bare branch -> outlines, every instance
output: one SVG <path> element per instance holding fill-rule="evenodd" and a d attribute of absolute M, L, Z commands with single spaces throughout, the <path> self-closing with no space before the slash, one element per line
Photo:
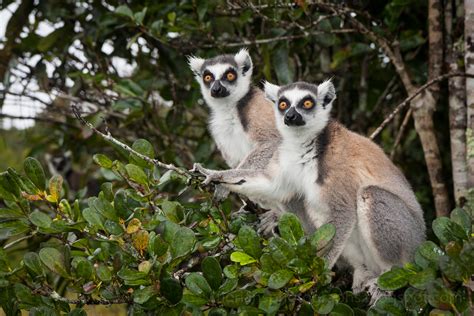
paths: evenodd
<path fill-rule="evenodd" d="M 393 160 L 395 155 L 396 150 L 401 141 L 401 139 L 408 124 L 410 118 L 411 118 L 413 110 L 410 108 L 405 115 L 405 116 L 399 130 L 394 144 L 390 154 L 390 159 Z"/>
<path fill-rule="evenodd" d="M 281 41 L 285 41 L 308 37 L 321 34 L 325 34 L 332 33 L 337 34 L 352 33 L 357 31 L 354 29 L 341 29 L 337 30 L 333 30 L 329 32 L 325 31 L 319 31 L 302 34 L 294 35 L 279 36 L 275 37 L 262 39 L 252 40 L 247 40 L 245 39 L 241 42 L 237 42 L 225 43 L 219 46 L 224 47 L 237 47 L 253 45 L 265 44 L 273 42 Z M 216 48 L 216 43 L 212 44 L 206 44 L 201 47 L 208 48 Z"/>
<path fill-rule="evenodd" d="M 379 135 L 381 131 L 385 128 L 386 125 L 392 121 L 396 114 L 400 112 L 405 106 L 409 105 L 412 100 L 416 97 L 422 93 L 429 87 L 434 84 L 452 77 L 465 77 L 474 78 L 474 74 L 469 74 L 456 72 L 454 73 L 448 73 L 435 78 L 429 81 L 415 90 L 413 94 L 408 97 L 402 102 L 398 105 L 395 108 L 384 120 L 375 131 L 371 134 L 369 138 L 373 139 Z"/>
<path fill-rule="evenodd" d="M 186 170 L 187 169 L 180 168 L 172 164 L 166 164 L 156 159 L 153 159 L 142 154 L 136 151 L 129 146 L 114 138 L 108 130 L 104 133 L 100 131 L 96 128 L 89 122 L 83 118 L 80 114 L 79 110 L 76 105 L 72 105 L 72 112 L 81 123 L 91 129 L 94 133 L 98 135 L 104 139 L 120 147 L 130 153 L 149 163 L 150 163 L 164 169 L 175 171 L 177 173 L 190 179 L 197 178 L 196 175 Z M 81 102 L 76 98 L 69 96 L 69 99 L 74 100 L 77 102 Z"/>

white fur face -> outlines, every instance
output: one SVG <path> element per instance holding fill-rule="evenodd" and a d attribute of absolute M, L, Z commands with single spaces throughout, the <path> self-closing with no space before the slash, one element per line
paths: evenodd
<path fill-rule="evenodd" d="M 236 55 L 220 55 L 207 60 L 193 56 L 188 58 L 190 69 L 194 72 L 196 80 L 199 82 L 203 96 L 206 102 L 212 109 L 217 111 L 222 110 L 228 110 L 229 107 L 235 106 L 240 99 L 247 93 L 250 87 L 253 67 L 251 58 L 246 49 L 242 49 Z"/>
<path fill-rule="evenodd" d="M 274 102 L 277 109 L 275 113 L 278 128 L 282 136 L 289 135 L 303 136 L 304 135 L 313 136 L 321 131 L 327 125 L 330 115 L 332 104 L 336 97 L 335 90 L 333 84 L 328 80 L 319 85 L 315 85 L 303 82 L 293 83 L 282 87 L 266 82 L 265 85 L 265 93 L 267 98 Z"/>

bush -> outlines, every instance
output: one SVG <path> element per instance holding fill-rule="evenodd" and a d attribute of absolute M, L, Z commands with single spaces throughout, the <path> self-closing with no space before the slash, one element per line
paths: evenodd
<path fill-rule="evenodd" d="M 305 235 L 297 216 L 286 213 L 279 222 L 280 237 L 265 239 L 254 231 L 255 215 L 240 212 L 231 216 L 232 204 L 229 200 L 217 205 L 212 201 L 210 193 L 201 189 L 197 182 L 171 171 L 162 174 L 157 167 L 131 154 L 127 164 L 98 153 L 93 157 L 103 174 L 113 181 L 102 184 L 97 196 L 85 198 L 85 192 L 71 193 L 60 176 L 54 175 L 47 181 L 41 164 L 35 158 L 27 158 L 24 163 L 24 175 L 10 169 L 0 174 L 0 199 L 4 205 L 0 210 L 0 280 L 0 305 L 8 315 L 18 315 L 24 309 L 35 315 L 84 314 L 83 306 L 89 304 L 127 304 L 132 315 L 158 314 L 163 315 L 233 315 L 282 314 L 383 315 L 428 314 L 469 314 L 474 257 L 472 231 L 472 205 L 452 211 L 451 218 L 438 218 L 433 223 L 433 229 L 441 245 L 427 240 L 417 251 L 414 262 L 401 267 L 396 267 L 381 276 L 379 282 L 383 289 L 396 291 L 394 297 L 383 298 L 367 311 L 368 296 L 364 293 L 355 295 L 350 292 L 344 278 L 331 272 L 322 256 L 330 246 L 336 229 L 330 224 L 324 225 L 311 235 Z M 151 144 L 143 139 L 132 144 L 134 149 L 152 159 L 154 154 Z"/>

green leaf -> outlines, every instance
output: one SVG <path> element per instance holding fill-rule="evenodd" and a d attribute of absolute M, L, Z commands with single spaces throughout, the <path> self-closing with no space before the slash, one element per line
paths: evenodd
<path fill-rule="evenodd" d="M 417 253 L 423 258 L 426 260 L 435 264 L 439 261 L 439 257 L 445 255 L 444 251 L 432 241 L 426 241 L 420 245 L 417 249 Z"/>
<path fill-rule="evenodd" d="M 196 240 L 194 233 L 192 230 L 186 227 L 180 227 L 173 236 L 173 240 L 171 244 L 171 253 L 174 259 L 175 258 L 181 257 L 189 253 L 193 250 Z"/>
<path fill-rule="evenodd" d="M 316 231 L 311 237 L 311 244 L 314 248 L 318 250 L 318 251 L 326 247 L 331 241 L 334 237 L 336 232 L 335 226 L 332 224 L 328 223 L 323 225 L 319 228 Z"/>
<path fill-rule="evenodd" d="M 48 247 L 40 250 L 39 256 L 43 264 L 49 269 L 53 272 L 58 274 L 65 278 L 69 278 L 70 277 L 66 269 L 63 255 L 57 249 Z"/>
<path fill-rule="evenodd" d="M 131 18 L 135 17 L 133 15 L 133 11 L 126 5 L 122 5 L 118 7 L 117 7 L 115 11 L 116 14 L 126 16 Z"/>
<path fill-rule="evenodd" d="M 381 289 L 386 290 L 396 290 L 403 287 L 407 285 L 409 279 L 413 274 L 412 272 L 406 269 L 398 267 L 392 267 L 392 269 L 382 274 L 378 279 L 378 284 Z"/>
<path fill-rule="evenodd" d="M 291 213 L 284 213 L 280 219 L 278 225 L 280 236 L 284 239 L 291 245 L 296 245 L 300 239 L 304 236 L 304 231 L 297 216 Z"/>
<path fill-rule="evenodd" d="M 291 280 L 293 276 L 293 272 L 289 270 L 285 269 L 284 269 L 276 271 L 272 274 L 271 275 L 268 280 L 268 287 L 272 289 L 279 289 L 283 287 Z"/>
<path fill-rule="evenodd" d="M 96 271 L 97 277 L 102 281 L 107 282 L 111 281 L 112 277 L 112 274 L 110 270 L 107 266 L 103 264 L 99 264 L 99 265 Z"/>
<path fill-rule="evenodd" d="M 226 310 L 222 308 L 211 308 L 213 309 L 209 310 L 208 316 L 226 316 L 228 315 Z"/>
<path fill-rule="evenodd" d="M 453 292 L 444 285 L 442 280 L 439 279 L 431 283 L 431 285 L 427 287 L 427 299 L 430 305 L 437 308 L 444 309 L 449 309 L 453 306 L 455 297 Z"/>
<path fill-rule="evenodd" d="M 93 157 L 94 162 L 101 167 L 108 169 L 111 169 L 113 165 L 113 164 L 112 160 L 105 155 L 103 154 L 95 154 Z"/>
<path fill-rule="evenodd" d="M 181 283 L 176 280 L 171 278 L 165 278 L 161 280 L 160 285 L 160 289 L 161 295 L 167 299 L 170 303 L 175 304 L 176 304 L 181 301 L 181 300 L 183 296 L 183 290 L 180 284 Z"/>
<path fill-rule="evenodd" d="M 410 311 L 418 312 L 423 308 L 426 306 L 427 302 L 426 296 L 424 291 L 418 289 L 412 288 L 408 288 L 404 293 L 404 304 L 406 309 Z"/>
<path fill-rule="evenodd" d="M 376 303 L 375 308 L 379 311 L 383 312 L 384 314 L 398 316 L 404 316 L 407 314 L 402 303 L 396 299 L 391 297 L 381 297 Z"/>
<path fill-rule="evenodd" d="M 215 290 L 219 289 L 219 288 L 222 283 L 223 278 L 222 277 L 222 269 L 218 260 L 214 257 L 213 257 L 207 256 L 209 257 L 204 258 L 201 264 L 201 270 L 203 274 L 203 275 L 211 287 L 211 288 Z"/>
<path fill-rule="evenodd" d="M 354 310 L 353 312 L 352 308 L 347 305 L 342 303 L 339 303 L 335 305 L 333 309 L 330 313 L 330 315 L 335 316 L 350 316 L 354 315 Z"/>
<path fill-rule="evenodd" d="M 461 208 L 456 208 L 451 212 L 450 217 L 452 221 L 462 227 L 467 235 L 469 236 L 471 234 L 471 230 L 472 228 L 470 215 L 463 209 Z"/>
<path fill-rule="evenodd" d="M 36 226 L 42 228 L 48 228 L 51 226 L 52 220 L 48 215 L 44 213 L 37 210 L 36 210 L 30 214 L 30 221 Z"/>
<path fill-rule="evenodd" d="M 169 245 L 158 235 L 150 237 L 148 248 L 149 252 L 159 257 L 163 255 L 167 252 Z"/>
<path fill-rule="evenodd" d="M 85 258 L 83 257 L 75 257 L 72 262 L 72 266 L 75 270 L 77 277 L 82 278 L 85 280 L 90 280 L 93 276 L 93 267 L 91 262 Z"/>
<path fill-rule="evenodd" d="M 26 223 L 21 220 L 16 220 L 14 221 L 0 222 L 0 240 L 3 240 L 8 239 L 14 236 L 25 233 L 30 230 L 30 228 Z"/>
<path fill-rule="evenodd" d="M 324 315 L 329 314 L 333 309 L 337 302 L 335 300 L 331 295 L 326 294 L 324 295 L 316 295 L 312 297 L 311 302 L 312 305 L 315 312 L 319 314 Z"/>
<path fill-rule="evenodd" d="M 467 240 L 468 236 L 461 226 L 446 217 L 438 217 L 432 222 L 433 231 L 440 241 L 441 243 L 446 244 L 452 241 L 456 241 Z"/>
<path fill-rule="evenodd" d="M 425 289 L 430 283 L 436 279 L 436 271 L 431 268 L 427 268 L 409 277 L 409 284 L 418 289 Z"/>
<path fill-rule="evenodd" d="M 227 294 L 222 300 L 222 304 L 227 307 L 233 308 L 237 308 L 244 305 L 248 305 L 252 299 L 253 298 L 253 294 L 247 290 L 241 289 L 240 289 Z"/>
<path fill-rule="evenodd" d="M 208 299 L 204 298 L 201 297 L 190 293 L 183 294 L 181 302 L 186 304 L 188 305 L 192 305 L 197 307 L 201 307 L 207 303 L 208 301 Z M 210 315 L 210 314 L 211 313 L 207 314 Z"/>
<path fill-rule="evenodd" d="M 276 315 L 280 307 L 280 306 L 282 299 L 281 297 L 274 295 L 264 295 L 259 299 L 259 303 L 258 308 L 264 311 L 269 315 Z"/>
<path fill-rule="evenodd" d="M 134 303 L 140 304 L 144 304 L 145 303 L 152 297 L 156 294 L 153 286 L 149 286 L 142 289 L 136 289 L 133 293 L 133 299 Z"/>
<path fill-rule="evenodd" d="M 241 264 L 239 265 L 247 265 L 258 261 L 244 252 L 236 251 L 232 253 L 230 257 L 231 261 L 236 262 Z"/>
<path fill-rule="evenodd" d="M 201 275 L 195 272 L 193 272 L 188 275 L 185 280 L 185 283 L 187 287 L 190 291 L 196 295 L 201 296 L 199 297 L 209 298 L 211 293 L 212 293 L 212 290 L 205 278 Z"/>
<path fill-rule="evenodd" d="M 142 272 L 126 268 L 122 268 L 117 274 L 122 280 L 124 280 L 126 285 L 145 285 L 150 283 L 150 280 L 147 274 L 147 273 Z"/>
<path fill-rule="evenodd" d="M 29 272 L 33 277 L 40 276 L 44 275 L 43 267 L 42 267 L 40 259 L 37 253 L 33 252 L 29 252 L 24 255 L 23 260 L 23 261 Z"/>
<path fill-rule="evenodd" d="M 3 198 L 7 198 L 10 196 L 18 198 L 20 197 L 20 189 L 17 183 L 11 174 L 10 174 L 6 171 L 1 173 L 0 174 L 0 188 L 1 186 L 3 190 L 1 195 L 5 195 L 3 193 L 4 190 L 7 194 Z"/>
<path fill-rule="evenodd" d="M 125 168 L 130 179 L 138 184 L 147 185 L 147 177 L 144 171 L 139 166 L 132 164 L 126 164 Z"/>
<path fill-rule="evenodd" d="M 218 296 L 221 296 L 226 294 L 232 291 L 237 287 L 238 283 L 238 279 L 237 278 L 233 278 L 231 279 L 226 279 L 225 281 L 220 287 L 217 292 Z"/>
<path fill-rule="evenodd" d="M 138 139 L 133 143 L 132 148 L 133 149 L 139 153 L 152 159 L 154 159 L 155 155 L 153 147 L 151 143 L 144 139 Z M 133 154 L 130 154 L 130 162 L 140 166 L 140 167 L 147 168 L 151 168 L 153 165 Z"/>
<path fill-rule="evenodd" d="M 89 208 L 87 208 L 82 211 L 82 214 L 84 218 L 88 223 L 91 227 L 93 227 L 97 229 L 105 229 L 103 225 L 104 219 L 102 215 L 93 210 Z"/>
<path fill-rule="evenodd" d="M 275 237 L 271 239 L 269 244 L 270 252 L 274 261 L 278 264 L 282 266 L 286 266 L 286 265 L 289 261 L 295 257 L 295 250 L 283 239 L 279 237 Z"/>
<path fill-rule="evenodd" d="M 32 157 L 27 157 L 24 162 L 24 170 L 27 176 L 34 184 L 37 188 L 43 191 L 46 189 L 46 178 L 45 173 L 39 161 L 36 159 Z"/>
<path fill-rule="evenodd" d="M 290 65 L 289 58 L 289 54 L 288 45 L 285 45 L 277 49 L 272 52 L 274 70 L 275 70 L 279 83 L 283 84 L 287 84 L 293 81 L 294 72 L 292 70 L 289 66 Z"/>
<path fill-rule="evenodd" d="M 50 198 L 47 199 L 51 202 L 58 203 L 60 199 L 61 195 L 62 186 L 63 182 L 63 178 L 59 175 L 55 175 L 50 179 L 49 184 Z"/>
<path fill-rule="evenodd" d="M 240 228 L 238 235 L 238 239 L 240 247 L 248 254 L 254 258 L 258 258 L 261 256 L 262 250 L 260 246 L 260 239 L 257 233 L 250 226 L 245 225 Z"/>

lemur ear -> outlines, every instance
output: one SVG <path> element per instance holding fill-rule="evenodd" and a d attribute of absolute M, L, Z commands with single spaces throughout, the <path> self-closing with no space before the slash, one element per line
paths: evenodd
<path fill-rule="evenodd" d="M 194 56 L 188 56 L 188 63 L 192 71 L 197 75 L 199 75 L 201 70 L 202 65 L 203 65 L 205 60 L 202 58 L 201 58 Z"/>
<path fill-rule="evenodd" d="M 318 99 L 322 101 L 322 104 L 323 108 L 327 105 L 331 103 L 336 99 L 336 95 L 335 88 L 330 78 L 319 85 L 318 86 Z"/>
<path fill-rule="evenodd" d="M 242 74 L 244 74 L 244 75 L 252 68 L 253 64 L 252 65 L 252 60 L 248 52 L 247 48 L 242 48 L 238 53 L 234 55 L 234 58 L 237 64 L 242 70 Z"/>
<path fill-rule="evenodd" d="M 265 81 L 264 84 L 265 97 L 271 101 L 275 103 L 278 97 L 278 92 L 280 88 L 280 86 L 273 84 L 267 81 Z"/>

